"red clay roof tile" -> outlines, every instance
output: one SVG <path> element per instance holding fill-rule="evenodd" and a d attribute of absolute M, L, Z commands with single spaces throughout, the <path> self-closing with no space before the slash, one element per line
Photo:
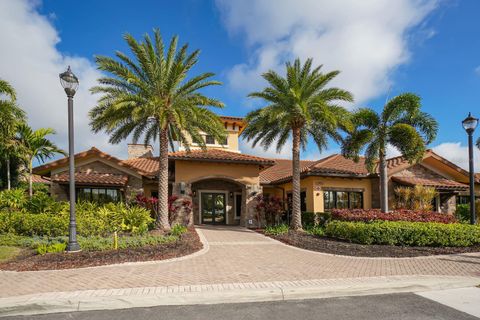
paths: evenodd
<path fill-rule="evenodd" d="M 124 175 L 107 173 L 99 173 L 75 172 L 75 183 L 78 184 L 100 185 L 105 186 L 125 186 L 128 181 L 128 176 Z M 57 174 L 52 177 L 52 182 L 63 183 L 67 183 L 70 181 L 68 172 L 62 172 L 64 173 Z"/>

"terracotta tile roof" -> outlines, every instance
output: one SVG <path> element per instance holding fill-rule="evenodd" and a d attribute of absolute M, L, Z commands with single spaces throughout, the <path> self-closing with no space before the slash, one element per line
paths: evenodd
<path fill-rule="evenodd" d="M 434 187 L 438 189 L 459 190 L 466 190 L 470 187 L 468 185 L 444 178 L 430 178 L 408 177 L 401 177 L 395 176 L 391 178 L 398 183 L 411 186 L 420 185 L 431 187 Z"/>
<path fill-rule="evenodd" d="M 32 177 L 32 182 L 35 183 L 39 183 L 50 184 L 50 180 L 48 180 L 39 175 L 37 175 L 33 174 Z M 28 182 L 28 177 L 27 180 Z"/>
<path fill-rule="evenodd" d="M 174 152 L 169 154 L 169 160 L 188 160 L 199 161 L 220 162 L 222 163 L 227 162 L 236 163 L 253 164 L 260 165 L 265 167 L 274 165 L 275 161 L 271 159 L 254 156 L 240 153 L 217 149 L 212 149 L 208 150 L 191 150 L 190 152 L 184 151 Z"/>
<path fill-rule="evenodd" d="M 264 170 L 260 172 L 260 183 L 269 183 L 290 177 L 291 177 L 292 173 L 292 160 L 286 159 L 271 159 L 275 161 L 275 165 Z M 301 172 L 302 172 L 311 165 L 318 161 L 313 161 L 301 160 L 300 163 Z"/>
<path fill-rule="evenodd" d="M 125 186 L 129 180 L 127 175 L 114 174 L 108 173 L 99 173 L 75 172 L 75 183 L 78 184 L 101 185 L 104 186 Z M 57 174 L 52 177 L 52 182 L 63 183 L 68 183 L 70 179 L 69 178 L 69 172 L 62 172 L 64 173 Z"/>
<path fill-rule="evenodd" d="M 158 157 L 148 157 L 144 158 L 134 158 L 126 160 L 123 160 L 122 162 L 141 171 L 148 173 L 150 175 L 155 175 L 158 171 L 159 166 Z"/>
<path fill-rule="evenodd" d="M 130 165 L 119 159 L 106 153 L 105 153 L 94 147 L 86 151 L 79 153 L 75 154 L 75 160 L 84 159 L 96 156 L 113 162 L 120 166 L 122 166 L 128 169 L 135 171 L 141 175 L 148 175 L 148 173 Z M 49 174 L 52 169 L 63 166 L 68 165 L 69 157 L 65 157 L 58 160 L 33 168 L 33 173 L 40 174 L 44 175 Z"/>
<path fill-rule="evenodd" d="M 325 174 L 347 175 L 354 176 L 365 176 L 370 175 L 365 165 L 365 158 L 361 157 L 358 162 L 348 159 L 338 153 L 333 155 L 320 160 L 316 163 L 308 168 L 308 173 Z"/>
<path fill-rule="evenodd" d="M 346 158 L 339 154 L 334 154 L 317 161 L 300 160 L 300 166 L 301 174 L 306 175 L 324 175 L 347 176 L 352 176 L 359 177 L 368 176 L 369 174 L 365 166 L 365 159 L 362 157 L 358 163 Z M 290 180 L 292 176 L 292 161 L 284 159 L 275 159 L 276 164 L 260 173 L 260 179 L 261 183 L 277 183 Z"/>

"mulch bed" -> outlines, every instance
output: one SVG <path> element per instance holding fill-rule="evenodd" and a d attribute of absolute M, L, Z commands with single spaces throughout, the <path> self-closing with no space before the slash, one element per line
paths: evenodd
<path fill-rule="evenodd" d="M 291 231 L 287 234 L 275 236 L 270 235 L 270 237 L 290 245 L 304 249 L 314 251 L 333 254 L 360 257 L 411 257 L 437 255 L 452 254 L 475 252 L 480 252 L 480 246 L 464 247 L 407 247 L 384 245 L 363 245 L 339 240 L 326 237 L 321 237 L 308 234 L 304 232 Z"/>
<path fill-rule="evenodd" d="M 197 234 L 194 229 L 190 229 L 187 233 L 183 234 L 178 241 L 175 242 L 146 247 L 104 251 L 83 251 L 76 253 L 52 253 L 44 255 L 37 255 L 33 251 L 29 250 L 24 253 L 13 260 L 4 263 L 0 263 L 0 270 L 29 271 L 63 269 L 89 267 L 129 262 L 148 261 L 153 261 L 162 260 L 184 256 L 200 250 L 203 246 Z"/>

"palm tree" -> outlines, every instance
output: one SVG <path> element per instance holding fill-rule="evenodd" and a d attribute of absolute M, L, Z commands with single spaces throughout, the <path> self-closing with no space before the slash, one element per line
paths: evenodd
<path fill-rule="evenodd" d="M 19 148 L 28 170 L 29 182 L 29 194 L 31 198 L 33 193 L 32 178 L 33 159 L 36 159 L 41 162 L 52 157 L 57 153 L 66 155 L 66 152 L 58 148 L 55 143 L 46 138 L 46 135 L 55 134 L 54 130 L 50 128 L 41 128 L 35 131 L 26 124 L 21 124 L 18 128 L 18 134 Z"/>
<path fill-rule="evenodd" d="M 253 140 L 252 147 L 259 143 L 265 150 L 275 143 L 278 153 L 291 137 L 293 141 L 292 152 L 293 163 L 292 168 L 292 216 L 291 227 L 295 230 L 301 230 L 300 177 L 300 148 L 305 149 L 308 137 L 311 136 L 321 151 L 327 147 L 329 137 L 335 141 L 342 141 L 338 129 L 346 129 L 348 125 L 348 112 L 344 108 L 337 105 L 339 101 L 353 101 L 352 93 L 338 88 L 326 88 L 327 84 L 338 75 L 340 71 L 334 71 L 326 73 L 321 72 L 321 66 L 312 69 L 312 59 L 308 59 L 302 67 L 300 60 L 296 59 L 293 63 L 286 63 L 286 76 L 283 77 L 271 70 L 261 75 L 270 85 L 259 92 L 250 93 L 250 97 L 260 98 L 267 102 L 267 106 L 251 112 L 246 116 L 247 125 L 242 134 L 248 141 Z"/>
<path fill-rule="evenodd" d="M 380 179 L 381 207 L 382 212 L 388 212 L 388 181 L 386 151 L 389 144 L 397 148 L 405 159 L 412 163 L 422 159 L 427 145 L 435 139 L 438 129 L 438 125 L 435 119 L 430 115 L 421 111 L 421 98 L 413 93 L 405 93 L 399 95 L 387 102 L 380 114 L 369 108 L 361 108 L 352 114 L 352 121 L 355 127 L 351 134 L 346 138 L 342 147 L 342 153 L 347 157 L 358 161 L 360 151 L 366 146 L 366 166 L 371 173 L 375 172 L 378 162 Z"/>
<path fill-rule="evenodd" d="M 122 52 L 116 52 L 117 59 L 101 56 L 95 57 L 99 69 L 112 75 L 98 80 L 100 85 L 91 89 L 92 93 L 102 93 L 97 105 L 90 111 L 91 127 L 96 132 L 103 130 L 110 134 L 110 143 L 118 143 L 132 135 L 134 143 L 143 137 L 145 144 L 159 139 L 158 209 L 156 226 L 165 231 L 171 230 L 168 219 L 168 148 L 174 141 L 180 141 L 189 149 L 189 137 L 196 143 L 205 148 L 205 143 L 202 133 L 208 134 L 219 140 L 226 137 L 225 129 L 218 116 L 207 108 L 211 106 L 222 108 L 224 103 L 198 92 L 201 88 L 222 84 L 211 79 L 213 73 L 204 73 L 187 79 L 187 75 L 198 60 L 199 50 L 187 54 L 188 44 L 183 45 L 177 52 L 178 36 L 173 37 L 166 51 L 159 30 L 154 30 L 153 42 L 147 33 L 142 41 L 138 42 L 128 33 L 124 37 L 133 55 L 134 61 Z"/>
<path fill-rule="evenodd" d="M 0 96 L 3 95 L 8 97 L 10 99 L 0 99 L 0 123 L 2 124 L 0 127 L 0 157 L 2 157 L 6 164 L 7 178 L 7 189 L 11 189 L 11 159 L 17 155 L 17 145 L 15 137 L 18 125 L 25 121 L 25 113 L 16 104 L 16 93 L 14 89 L 7 81 L 0 79 Z"/>

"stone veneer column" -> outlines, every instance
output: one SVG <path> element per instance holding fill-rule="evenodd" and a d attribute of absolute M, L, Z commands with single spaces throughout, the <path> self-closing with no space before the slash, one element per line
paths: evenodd
<path fill-rule="evenodd" d="M 256 217 L 255 208 L 256 202 L 255 197 L 262 193 L 262 187 L 258 184 L 248 184 L 242 191 L 242 199 L 245 199 L 244 203 L 244 207 L 242 207 L 242 215 L 240 221 L 240 225 L 250 228 L 258 227 L 258 223 Z M 248 223 L 251 219 L 252 223 Z"/>
<path fill-rule="evenodd" d="M 184 188 L 184 192 L 182 195 L 181 188 L 181 183 L 173 183 L 172 195 L 179 197 L 171 204 L 180 208 L 178 212 L 177 217 L 174 222 L 172 220 L 172 225 L 176 223 L 189 226 L 193 226 L 194 222 L 193 217 L 193 202 L 192 195 L 191 184 L 185 182 Z M 191 205 L 190 206 L 191 210 L 186 210 L 184 207 L 184 201 L 189 201 Z"/>

